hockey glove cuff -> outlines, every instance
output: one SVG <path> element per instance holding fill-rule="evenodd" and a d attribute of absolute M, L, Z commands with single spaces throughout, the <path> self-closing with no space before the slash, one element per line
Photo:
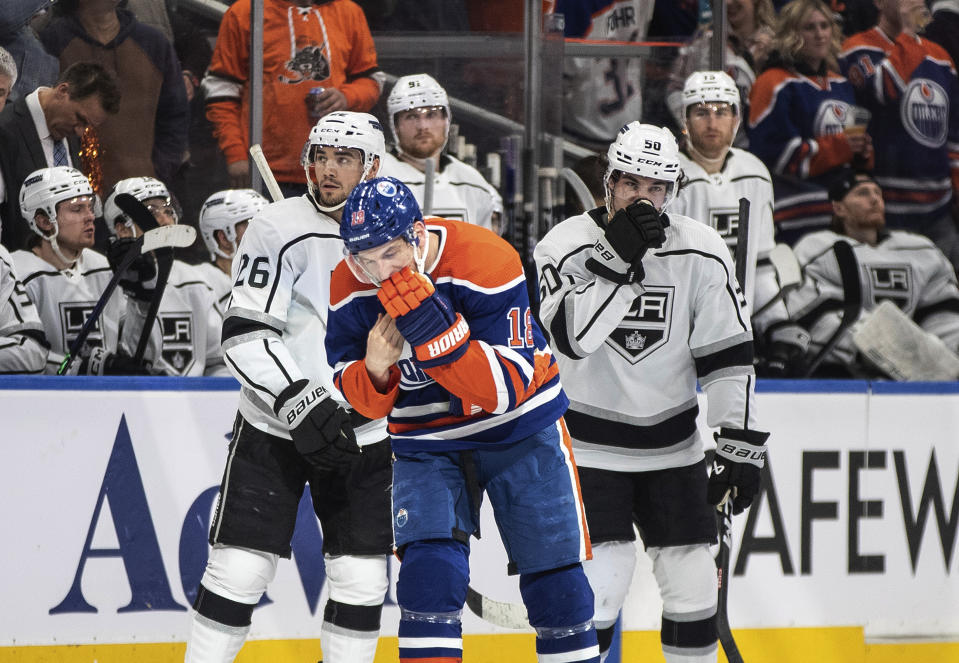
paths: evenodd
<path fill-rule="evenodd" d="M 711 474 L 707 486 L 707 500 L 710 504 L 718 505 L 725 499 L 733 499 L 733 513 L 738 514 L 750 506 L 759 489 L 760 481 L 760 472 L 765 462 L 767 433 L 757 431 L 722 428 L 714 436 L 717 446 Z"/>
<path fill-rule="evenodd" d="M 278 417 L 290 427 L 290 434 L 296 449 L 301 456 L 316 469 L 334 471 L 346 469 L 360 453 L 348 413 L 331 398 L 329 390 L 320 384 L 301 379 L 290 385 L 278 396 L 274 410 Z"/>

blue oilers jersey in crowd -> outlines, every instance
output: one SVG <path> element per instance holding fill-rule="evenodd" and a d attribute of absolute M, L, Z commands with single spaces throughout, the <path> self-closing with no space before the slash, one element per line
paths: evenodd
<path fill-rule="evenodd" d="M 765 70 L 757 79 L 751 90 L 748 128 L 750 150 L 760 158 L 773 176 L 777 240 L 790 243 L 804 232 L 829 226 L 832 210 L 827 193 L 829 181 L 836 169 L 852 161 L 853 153 L 843 132 L 855 102 L 855 92 L 849 81 L 833 71 L 818 75 L 775 66 Z"/>
<path fill-rule="evenodd" d="M 875 177 L 883 189 L 888 224 L 892 227 L 912 227 L 924 217 L 932 219 L 944 214 L 959 181 L 959 81 L 951 58 L 940 46 L 922 38 L 902 33 L 892 40 L 877 27 L 850 37 L 843 45 L 840 64 L 856 88 L 860 103 L 873 111 L 868 131 L 872 138 L 875 151 Z"/>

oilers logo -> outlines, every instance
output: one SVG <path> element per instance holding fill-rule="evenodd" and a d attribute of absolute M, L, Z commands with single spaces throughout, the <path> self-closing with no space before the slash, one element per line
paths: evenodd
<path fill-rule="evenodd" d="M 846 102 L 836 99 L 830 99 L 822 103 L 817 112 L 813 127 L 813 132 L 815 136 L 835 135 L 844 132 L 851 118 L 851 108 Z"/>
<path fill-rule="evenodd" d="M 949 108 L 947 95 L 943 88 L 937 83 L 928 79 L 919 78 L 910 82 L 905 91 L 900 107 L 901 121 L 910 137 L 923 146 L 931 148 L 939 148 L 944 145 L 947 137 Z"/>
<path fill-rule="evenodd" d="M 621 356 L 633 365 L 665 345 L 669 338 L 675 287 L 649 286 L 643 294 L 636 298 L 630 311 L 624 318 L 619 327 L 612 332 L 606 342 Z"/>

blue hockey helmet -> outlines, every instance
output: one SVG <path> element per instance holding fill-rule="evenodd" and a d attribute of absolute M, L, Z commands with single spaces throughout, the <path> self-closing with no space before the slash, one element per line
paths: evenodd
<path fill-rule="evenodd" d="M 340 231 L 348 252 L 355 255 L 361 251 L 375 248 L 402 236 L 415 246 L 418 242 L 413 228 L 414 223 L 423 219 L 420 208 L 411 190 L 398 179 L 391 177 L 381 177 L 362 182 L 355 187 L 347 199 L 341 216 Z"/>

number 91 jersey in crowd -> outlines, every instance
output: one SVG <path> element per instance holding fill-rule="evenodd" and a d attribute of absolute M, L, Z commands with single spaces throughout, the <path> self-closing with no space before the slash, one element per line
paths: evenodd
<path fill-rule="evenodd" d="M 326 332 L 331 272 L 344 255 L 337 221 L 317 210 L 307 196 L 286 199 L 267 206 L 254 217 L 243 236 L 233 262 L 232 304 L 225 316 L 222 341 L 227 365 L 242 385 L 239 412 L 251 425 L 272 435 L 290 439 L 289 427 L 274 415 L 275 398 L 293 382 L 302 379 L 316 380 L 332 389 L 332 370 L 327 362 L 323 342 Z M 359 445 L 375 443 L 385 437 L 385 422 L 375 421 L 355 429 Z"/>

